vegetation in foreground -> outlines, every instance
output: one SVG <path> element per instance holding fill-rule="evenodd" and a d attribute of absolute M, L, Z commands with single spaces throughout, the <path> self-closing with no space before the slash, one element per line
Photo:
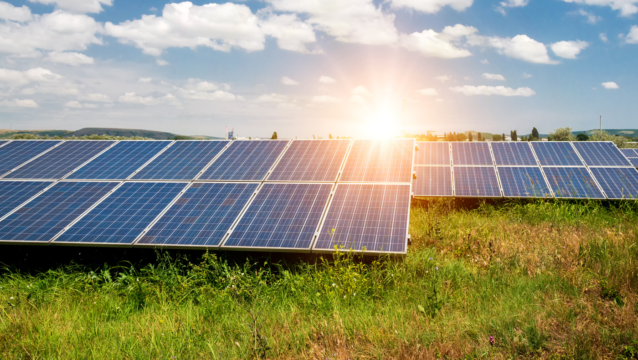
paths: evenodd
<path fill-rule="evenodd" d="M 157 252 L 151 261 L 114 262 L 105 255 L 85 260 L 81 252 L 99 253 L 94 249 L 1 247 L 0 258 L 4 265 L 0 278 L 0 359 L 155 359 L 312 358 L 330 359 L 513 358 L 638 358 L 637 300 L 638 280 L 638 207 L 633 203 L 535 201 L 527 203 L 512 202 L 466 207 L 458 201 L 440 199 L 414 203 L 411 213 L 412 244 L 405 258 L 362 259 L 343 254 L 320 258 L 282 256 L 278 259 L 239 253 Z"/>

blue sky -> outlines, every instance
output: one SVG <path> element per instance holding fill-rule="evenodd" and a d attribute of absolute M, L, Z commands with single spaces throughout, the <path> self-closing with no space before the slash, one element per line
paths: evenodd
<path fill-rule="evenodd" d="M 223 135 L 224 127 L 234 128 L 240 136 L 268 136 L 276 130 L 282 138 L 336 135 L 362 137 L 434 130 L 439 132 L 475 130 L 499 133 L 517 129 L 519 134 L 528 133 L 534 125 L 543 134 L 565 125 L 580 131 L 597 127 L 600 114 L 606 128 L 637 128 L 638 121 L 636 61 L 638 57 L 638 0 L 514 0 L 492 1 L 452 0 L 280 0 L 224 2 L 181 2 L 101 0 L 15 0 L 0 3 L 0 128 L 27 129 L 78 129 L 84 127 L 116 127 L 153 129 L 185 134 Z"/>

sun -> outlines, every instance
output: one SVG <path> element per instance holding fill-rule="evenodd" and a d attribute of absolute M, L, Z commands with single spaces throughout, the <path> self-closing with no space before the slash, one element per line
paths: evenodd
<path fill-rule="evenodd" d="M 369 138 L 391 138 L 400 135 L 401 127 L 400 120 L 401 122 L 401 115 L 388 106 L 382 106 L 376 109 L 376 112 L 372 113 L 366 124 L 366 128 L 365 132 Z"/>

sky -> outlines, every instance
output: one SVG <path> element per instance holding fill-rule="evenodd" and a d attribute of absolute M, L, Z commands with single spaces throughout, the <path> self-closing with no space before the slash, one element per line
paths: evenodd
<path fill-rule="evenodd" d="M 276 130 L 280 138 L 303 138 L 336 136 L 375 137 L 409 133 L 478 131 L 527 134 L 535 126 L 541 134 L 566 126 L 579 130 L 597 128 L 602 114 L 604 129 L 638 128 L 638 0 L 383 0 L 276 0 L 219 2 L 199 1 L 178 3 L 144 0 L 0 0 L 0 129 L 77 129 L 87 127 L 140 128 L 189 135 L 224 136 L 225 127 L 243 137 L 266 137 Z"/>

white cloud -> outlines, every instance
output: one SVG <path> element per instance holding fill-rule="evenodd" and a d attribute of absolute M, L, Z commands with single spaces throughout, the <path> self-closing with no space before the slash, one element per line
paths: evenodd
<path fill-rule="evenodd" d="M 522 77 L 523 79 L 532 78 L 532 75 L 527 73 L 523 73 Z"/>
<path fill-rule="evenodd" d="M 449 6 L 458 11 L 463 11 L 472 5 L 473 0 L 390 0 L 393 7 L 398 8 L 404 7 L 407 8 L 412 9 L 426 13 L 437 13 L 441 8 L 445 6 Z"/>
<path fill-rule="evenodd" d="M 30 9 L 26 6 L 16 7 L 6 2 L 0 1 L 0 19 L 21 22 L 26 22 L 32 20 L 32 15 Z"/>
<path fill-rule="evenodd" d="M 505 81 L 506 80 L 503 75 L 497 74 L 484 73 L 483 75 L 482 73 L 482 78 L 489 80 Z"/>
<path fill-rule="evenodd" d="M 194 78 L 190 78 L 185 85 L 184 88 L 189 90 L 202 91 L 212 91 L 221 89 L 226 90 L 230 90 L 230 86 L 227 84 L 217 84 L 210 82 Z"/>
<path fill-rule="evenodd" d="M 0 102 L 0 106 L 15 107 L 31 108 L 35 108 L 39 107 L 37 103 L 34 100 L 30 99 L 10 99 L 12 100 L 7 100 Z"/>
<path fill-rule="evenodd" d="M 288 101 L 289 99 L 287 96 L 279 94 L 273 93 L 269 94 L 265 94 L 258 97 L 255 101 L 256 102 L 269 103 L 283 103 Z"/>
<path fill-rule="evenodd" d="M 459 24 L 452 26 L 446 26 L 440 34 L 432 30 L 425 30 L 420 33 L 416 32 L 409 35 L 402 33 L 400 41 L 401 45 L 410 51 L 418 52 L 427 57 L 435 57 L 449 59 L 467 57 L 472 55 L 467 49 L 459 48 L 459 43 L 462 38 L 469 36 L 477 32 L 476 28 Z"/>
<path fill-rule="evenodd" d="M 82 94 L 78 95 L 78 99 L 85 101 L 98 102 L 103 102 L 108 103 L 112 102 L 111 98 L 108 96 L 103 94 L 97 93 L 88 93 L 86 94 Z"/>
<path fill-rule="evenodd" d="M 330 77 L 326 76 L 322 76 L 317 80 L 321 83 L 326 84 L 332 84 L 336 82 L 336 80 Z"/>
<path fill-rule="evenodd" d="M 490 62 L 486 59 L 482 60 L 481 59 L 480 63 L 486 65 L 490 64 L 488 63 Z"/>
<path fill-rule="evenodd" d="M 622 16 L 629 16 L 638 12 L 638 0 L 562 0 L 569 3 L 573 3 L 589 5 L 604 6 L 608 6 L 615 10 L 619 10 Z"/>
<path fill-rule="evenodd" d="M 635 26 L 632 26 L 629 32 L 626 37 L 626 42 L 632 44 L 638 44 L 638 26 L 634 25 Z"/>
<path fill-rule="evenodd" d="M 77 101 L 68 101 L 64 106 L 68 108 L 81 108 L 84 106 Z"/>
<path fill-rule="evenodd" d="M 50 5 L 55 5 L 56 9 L 60 9 L 74 13 L 98 13 L 103 11 L 102 5 L 112 6 L 113 0 L 28 0 L 31 2 L 36 3 L 40 3 Z"/>
<path fill-rule="evenodd" d="M 599 35 L 599 39 L 604 42 L 608 42 L 608 38 L 606 34 L 604 33 L 600 33 Z"/>
<path fill-rule="evenodd" d="M 322 95 L 320 96 L 315 96 L 311 99 L 311 103 L 320 104 L 327 104 L 338 103 L 342 101 L 342 100 L 337 98 L 326 95 Z"/>
<path fill-rule="evenodd" d="M 577 10 L 579 11 L 575 11 L 568 14 L 574 15 L 578 15 L 583 16 L 587 19 L 587 22 L 591 24 L 595 24 L 600 21 L 602 21 L 602 17 L 596 15 L 596 14 L 588 12 L 582 9 Z"/>
<path fill-rule="evenodd" d="M 140 83 L 150 83 L 153 79 L 149 77 L 150 78 L 139 78 L 137 81 Z"/>
<path fill-rule="evenodd" d="M 449 81 L 451 78 L 449 76 L 445 75 L 441 75 L 441 76 L 434 77 L 434 79 L 439 81 L 443 83 Z"/>
<path fill-rule="evenodd" d="M 366 96 L 370 95 L 370 93 L 368 89 L 361 85 L 360 85 L 351 90 L 352 94 L 362 96 Z"/>
<path fill-rule="evenodd" d="M 281 83 L 287 85 L 297 85 L 300 83 L 286 76 L 285 76 L 281 78 Z"/>
<path fill-rule="evenodd" d="M 52 62 L 61 63 L 74 66 L 85 64 L 93 64 L 94 60 L 93 58 L 80 53 L 74 52 L 52 52 L 47 55 L 47 60 Z"/>
<path fill-rule="evenodd" d="M 170 94 L 165 95 L 160 97 L 146 96 L 142 96 L 138 95 L 134 92 L 126 93 L 118 98 L 118 101 L 124 103 L 136 104 L 147 105 L 159 105 L 165 103 L 175 103 L 177 99 L 174 95 Z"/>
<path fill-rule="evenodd" d="M 504 15 L 506 14 L 505 8 L 522 7 L 526 6 L 528 4 L 529 0 L 509 0 L 498 3 L 500 5 L 496 7 L 496 11 L 497 11 Z"/>
<path fill-rule="evenodd" d="M 437 90 L 433 88 L 425 88 L 417 91 L 420 94 L 426 96 L 438 96 L 439 94 Z"/>
<path fill-rule="evenodd" d="M 547 49 L 545 45 L 525 35 L 518 35 L 512 38 L 489 37 L 473 35 L 467 39 L 469 44 L 473 45 L 496 48 L 499 53 L 509 57 L 533 63 L 550 64 L 557 64 L 558 62 L 553 60 L 548 56 Z"/>
<path fill-rule="evenodd" d="M 261 26 L 265 34 L 269 35 L 277 39 L 278 46 L 282 49 L 292 51 L 304 53 L 309 53 L 306 44 L 312 43 L 316 43 L 316 37 L 311 25 L 299 20 L 295 14 L 284 14 L 282 15 L 272 15 L 262 22 Z M 316 50 L 312 53 L 320 53 L 320 50 Z"/>
<path fill-rule="evenodd" d="M 38 67 L 25 71 L 19 71 L 0 68 L 0 85 L 3 83 L 12 86 L 20 86 L 32 83 L 45 82 L 54 82 L 63 78 L 62 76 L 54 73 L 47 69 Z"/>
<path fill-rule="evenodd" d="M 558 56 L 563 58 L 572 59 L 576 59 L 576 56 L 583 50 L 589 46 L 588 42 L 578 40 L 576 41 L 562 41 L 555 43 L 551 44 L 551 48 L 554 53 Z"/>
<path fill-rule="evenodd" d="M 486 96 L 496 95 L 501 96 L 522 96 L 527 97 L 535 95 L 535 92 L 531 89 L 527 87 L 520 88 L 516 89 L 511 88 L 502 86 L 477 86 L 463 85 L 465 86 L 452 87 L 449 89 L 455 92 L 463 94 L 467 96 L 483 95 Z"/>
<path fill-rule="evenodd" d="M 168 61 L 161 59 L 156 59 L 156 64 L 160 66 L 166 66 L 170 64 Z"/>
<path fill-rule="evenodd" d="M 601 84 L 605 89 L 619 89 L 619 86 L 614 82 L 605 82 Z"/>

